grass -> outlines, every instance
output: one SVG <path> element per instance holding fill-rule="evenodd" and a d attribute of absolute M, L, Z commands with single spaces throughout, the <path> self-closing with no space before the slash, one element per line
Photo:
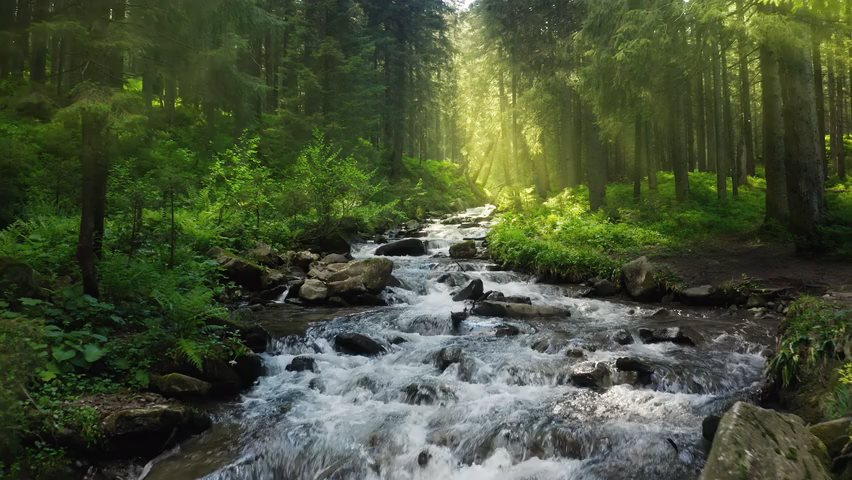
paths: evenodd
<path fill-rule="evenodd" d="M 611 184 L 607 190 L 606 208 L 590 214 L 585 186 L 564 191 L 543 203 L 515 201 L 516 209 L 504 215 L 502 222 L 493 229 L 488 239 L 493 258 L 505 265 L 562 281 L 579 282 L 594 277 L 616 279 L 624 262 L 646 253 L 683 252 L 710 244 L 719 237 L 752 238 L 774 241 L 788 241 L 791 237 L 781 226 L 764 225 L 764 201 L 765 181 L 760 178 L 748 178 L 748 184 L 741 187 L 737 198 L 729 198 L 725 205 L 717 201 L 714 173 L 690 173 L 690 195 L 688 201 L 680 203 L 675 200 L 674 179 L 671 174 L 661 172 L 658 176 L 658 190 L 649 194 L 646 189 L 638 203 L 633 197 L 633 186 L 626 184 Z M 852 182 L 831 184 L 827 197 L 829 209 L 828 221 L 822 228 L 827 242 L 836 253 L 852 257 Z"/>

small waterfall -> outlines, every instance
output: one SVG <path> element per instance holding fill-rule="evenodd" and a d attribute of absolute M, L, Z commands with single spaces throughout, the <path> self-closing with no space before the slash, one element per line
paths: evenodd
<path fill-rule="evenodd" d="M 733 401 L 753 395 L 758 388 L 765 359 L 760 355 L 768 327 L 726 310 L 675 310 L 665 317 L 652 316 L 653 310 L 640 305 L 581 298 L 570 287 L 538 283 L 526 274 L 489 270 L 484 260 L 458 262 L 447 258 L 449 246 L 466 238 L 482 238 L 487 231 L 494 208 L 487 205 L 424 226 L 429 256 L 394 258 L 394 273 L 404 286 L 384 293 L 390 305 L 311 326 L 305 338 L 279 340 L 265 359 L 269 374 L 218 421 L 214 429 L 150 464 L 146 480 L 203 478 L 213 480 L 319 479 L 458 480 L 515 479 L 697 479 L 705 457 L 700 425 L 704 416 L 722 411 Z M 485 290 L 529 298 L 532 305 L 560 309 L 570 314 L 518 320 L 472 316 L 454 327 L 450 313 L 465 310 L 465 304 L 452 301 L 451 294 L 473 279 L 481 279 Z M 378 357 L 345 356 L 332 350 L 335 335 L 348 332 L 361 333 L 380 343 L 388 352 Z M 704 339 L 695 347 L 668 343 L 641 343 L 638 329 L 689 326 Z M 609 377 L 597 389 L 578 386 L 571 376 L 580 365 L 603 366 Z M 308 355 L 316 361 L 316 372 L 290 372 L 285 367 L 298 355 Z M 615 364 L 628 357 L 654 371 L 641 379 L 635 371 L 619 371 Z M 378 245 L 365 243 L 354 248 L 356 258 L 370 257 Z M 624 346 L 613 338 L 622 330 L 636 340 Z"/>

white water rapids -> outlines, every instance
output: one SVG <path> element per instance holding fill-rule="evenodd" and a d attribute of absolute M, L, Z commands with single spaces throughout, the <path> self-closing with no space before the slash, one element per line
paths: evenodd
<path fill-rule="evenodd" d="M 538 283 L 532 277 L 512 272 L 488 271 L 486 261 L 456 261 L 445 258 L 449 245 L 468 237 L 484 237 L 489 222 L 483 220 L 478 227 L 464 228 L 435 221 L 424 227 L 429 256 L 394 258 L 394 274 L 405 285 L 385 294 L 391 305 L 313 325 L 305 338 L 280 338 L 265 359 L 268 375 L 218 418 L 212 430 L 154 461 L 146 471 L 145 480 L 206 478 L 212 480 L 332 479 L 447 480 L 532 479 L 693 479 L 698 477 L 705 456 L 700 424 L 706 415 L 720 413 L 736 399 L 752 396 L 759 387 L 765 359 L 761 354 L 774 326 L 757 323 L 748 312 L 673 307 L 668 316 L 652 316 L 652 306 L 579 298 L 576 288 Z M 486 290 L 530 297 L 533 305 L 567 308 L 572 315 L 543 319 L 509 320 L 471 316 L 454 330 L 449 313 L 464 310 L 465 304 L 451 301 L 451 292 L 460 289 L 437 281 L 442 274 L 463 269 L 465 278 L 482 278 Z M 704 339 L 695 347 L 666 343 L 642 344 L 636 329 L 686 325 L 696 328 Z M 602 362 L 611 369 L 613 386 L 598 391 L 574 386 L 567 376 L 576 364 L 587 361 Z M 359 332 L 381 343 L 388 352 L 378 357 L 347 356 L 332 349 L 335 334 Z M 620 356 L 639 359 L 655 369 L 649 385 L 635 385 L 613 365 Z M 461 349 L 463 359 L 441 371 L 433 361 L 440 350 L 454 347 Z M 291 372 L 284 369 L 298 354 L 315 358 L 318 372 Z M 611 338 L 622 328 L 632 333 L 637 342 L 623 347 Z M 459 214 L 464 219 L 488 218 L 493 207 L 482 207 Z M 356 258 L 369 257 L 378 245 L 367 244 L 356 247 Z M 496 336 L 497 325 L 515 325 L 518 335 Z"/>

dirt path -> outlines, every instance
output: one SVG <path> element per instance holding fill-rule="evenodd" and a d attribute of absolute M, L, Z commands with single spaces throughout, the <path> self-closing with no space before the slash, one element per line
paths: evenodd
<path fill-rule="evenodd" d="M 852 304 L 852 262 L 842 259 L 797 257 L 792 244 L 750 242 L 735 238 L 716 238 L 713 243 L 690 251 L 673 253 L 660 253 L 649 255 L 652 260 L 667 265 L 689 285 L 720 284 L 724 282 L 741 280 L 744 276 L 758 281 L 762 286 L 772 288 L 795 287 L 816 287 L 827 288 L 830 295 L 840 301 Z"/>

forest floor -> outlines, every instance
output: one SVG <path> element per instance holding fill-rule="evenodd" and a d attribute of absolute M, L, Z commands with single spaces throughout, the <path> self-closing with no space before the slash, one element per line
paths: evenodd
<path fill-rule="evenodd" d="M 746 278 L 753 280 L 768 288 L 782 288 L 793 287 L 807 290 L 810 286 L 815 290 L 828 289 L 836 300 L 852 305 L 852 263 L 847 259 L 828 257 L 807 257 L 797 255 L 792 243 L 782 242 L 765 242 L 755 239 L 747 239 L 734 235 L 721 235 L 699 246 L 682 250 L 671 250 L 648 252 L 648 256 L 657 263 L 666 265 L 688 285 L 721 284 Z"/>

